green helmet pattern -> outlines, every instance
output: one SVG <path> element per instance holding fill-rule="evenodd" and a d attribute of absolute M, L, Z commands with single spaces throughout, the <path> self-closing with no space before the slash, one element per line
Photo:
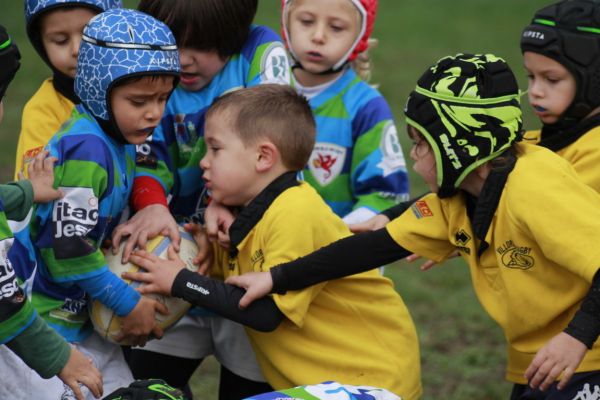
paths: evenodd
<path fill-rule="evenodd" d="M 458 54 L 440 60 L 422 75 L 406 103 L 405 112 L 408 124 L 417 129 L 426 139 L 434 151 L 437 171 L 438 195 L 442 197 L 449 197 L 456 193 L 460 184 L 469 173 L 479 166 L 499 155 L 521 138 L 522 114 L 520 107 L 520 92 L 514 74 L 504 60 L 491 54 Z"/>
<path fill-rule="evenodd" d="M 188 400 L 181 391 L 168 385 L 164 380 L 160 379 L 136 380 L 128 386 L 116 390 L 107 396 L 102 399 L 104 400 Z"/>

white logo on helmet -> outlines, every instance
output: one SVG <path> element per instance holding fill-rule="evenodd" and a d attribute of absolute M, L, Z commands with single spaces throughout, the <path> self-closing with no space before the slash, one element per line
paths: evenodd
<path fill-rule="evenodd" d="M 523 32 L 523 37 L 525 38 L 529 38 L 537 40 L 544 40 L 545 38 L 544 32 L 526 30 L 528 31 L 526 31 Z"/>
<path fill-rule="evenodd" d="M 446 134 L 441 134 L 440 139 L 442 143 L 444 151 L 445 151 L 446 155 L 450 160 L 452 165 L 455 169 L 458 169 L 462 167 L 462 164 L 459 159 L 451 144 L 449 139 Z"/>

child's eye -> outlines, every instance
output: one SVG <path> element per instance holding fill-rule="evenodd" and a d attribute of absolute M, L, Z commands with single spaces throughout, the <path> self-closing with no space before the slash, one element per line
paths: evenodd
<path fill-rule="evenodd" d="M 332 25 L 331 28 L 334 32 L 340 32 L 345 30 L 345 27 L 336 25 Z"/>
<path fill-rule="evenodd" d="M 134 99 L 129 99 L 130 103 L 135 107 L 140 107 L 146 104 L 144 100 Z"/>

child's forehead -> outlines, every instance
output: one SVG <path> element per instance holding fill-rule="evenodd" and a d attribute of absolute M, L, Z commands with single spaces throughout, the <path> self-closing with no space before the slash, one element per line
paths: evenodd
<path fill-rule="evenodd" d="M 297 10 L 301 11 L 309 9 L 319 13 L 325 13 L 329 11 L 333 12 L 336 16 L 340 17 L 339 13 L 343 13 L 347 16 L 360 16 L 360 12 L 353 2 L 352 0 L 294 0 L 290 1 L 291 11 Z"/>

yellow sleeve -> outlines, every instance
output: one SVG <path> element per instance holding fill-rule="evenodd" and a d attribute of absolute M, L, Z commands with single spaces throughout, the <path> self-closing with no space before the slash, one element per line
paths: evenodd
<path fill-rule="evenodd" d="M 422 257 L 428 258 L 438 262 L 442 261 L 449 255 L 456 250 L 449 240 L 449 228 L 448 217 L 444 209 L 444 204 L 438 196 L 432 193 L 423 197 L 417 201 L 407 210 L 401 215 L 388 223 L 386 227 L 391 237 L 402 247 Z M 453 198 L 449 201 L 457 201 L 457 198 Z"/>
<path fill-rule="evenodd" d="M 19 179 L 18 172 L 21 170 L 27 178 L 27 165 L 44 147 L 52 136 L 59 130 L 63 123 L 69 119 L 74 107 L 73 103 L 55 91 L 49 79 L 44 82 L 40 88 L 27 103 L 23 111 L 22 118 L 21 130 L 18 141 L 15 159 L 15 179 Z"/>

